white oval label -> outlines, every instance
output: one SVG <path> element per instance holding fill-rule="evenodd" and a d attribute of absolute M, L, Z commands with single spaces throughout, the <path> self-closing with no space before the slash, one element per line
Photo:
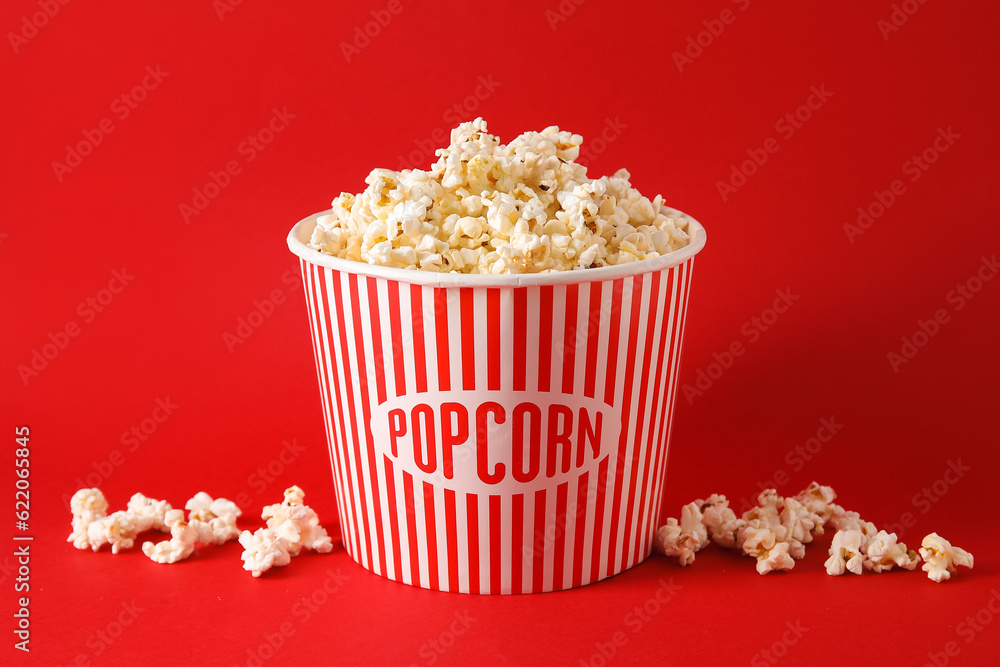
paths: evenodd
<path fill-rule="evenodd" d="M 576 479 L 585 472 L 592 471 L 617 447 L 621 427 L 619 411 L 597 399 L 553 393 L 541 395 L 524 392 L 480 391 L 476 392 L 431 392 L 409 395 L 373 407 L 371 421 L 375 449 L 418 480 L 469 493 L 528 492 Z"/>

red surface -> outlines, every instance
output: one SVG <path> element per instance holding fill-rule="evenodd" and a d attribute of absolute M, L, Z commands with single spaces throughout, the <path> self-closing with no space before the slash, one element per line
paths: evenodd
<path fill-rule="evenodd" d="M 957 292 L 1000 247 L 991 192 L 997 175 L 997 8 L 991 3 L 901 3 L 915 13 L 884 39 L 877 22 L 891 19 L 894 3 L 659 3 L 563 2 L 566 18 L 527 1 L 473 11 L 466 3 L 403 3 L 399 14 L 380 14 L 388 4 L 242 3 L 220 18 L 212 4 L 68 3 L 34 33 L 23 24 L 52 1 L 15 1 L 0 8 L 6 122 L 0 250 L 6 498 L 14 504 L 14 425 L 31 426 L 31 657 L 13 650 L 13 541 L 1 553 L 2 662 L 122 664 L 253 664 L 248 651 L 270 656 L 266 664 L 604 664 L 601 646 L 619 663 L 776 664 L 761 652 L 774 647 L 782 663 L 990 664 L 1000 645 L 994 527 L 1000 280 L 989 280 L 969 299 Z M 179 566 L 155 566 L 140 553 L 83 553 L 64 542 L 70 523 L 63 500 L 93 473 L 115 507 L 137 490 L 179 504 L 199 489 L 246 503 L 245 526 L 289 484 L 298 483 L 332 530 L 336 513 L 305 308 L 284 236 L 293 222 L 326 206 L 341 189 L 358 192 L 372 167 L 424 162 L 454 120 L 480 114 L 504 140 L 551 123 L 606 142 L 585 152 L 595 175 L 628 167 L 636 187 L 700 218 L 710 235 L 695 274 L 680 381 L 694 387 L 701 371 L 717 376 L 701 395 L 678 396 L 665 497 L 668 509 L 717 490 L 739 499 L 773 478 L 792 493 L 815 478 L 838 489 L 842 503 L 885 528 L 911 517 L 906 543 L 934 529 L 977 555 L 977 567 L 939 586 L 915 572 L 830 578 L 821 571 L 827 537 L 789 574 L 760 577 L 749 560 L 710 548 L 687 570 L 657 558 L 609 581 L 566 593 L 498 599 L 434 593 L 383 580 L 354 565 L 343 551 L 303 558 L 257 581 L 240 569 L 238 544 L 206 550 Z M 844 227 L 897 180 L 893 204 L 852 244 Z M 672 56 L 720 16 L 731 22 L 680 72 Z M 938 313 L 943 323 L 896 373 L 887 357 Z M 104 121 L 101 143 L 60 181 L 52 166 Z M 236 173 L 188 223 L 179 208 L 229 165 Z M 768 160 L 724 201 L 717 186 L 749 152 Z M 340 48 L 374 12 L 390 22 L 348 61 Z M 17 371 L 53 338 L 66 344 L 27 384 Z M 232 342 L 238 326 L 264 300 L 281 301 L 245 342 Z M 126 435 L 153 415 L 158 398 L 178 406 L 143 441 Z M 910 158 L 933 146 L 940 128 L 958 135 L 924 172 Z M 843 427 L 807 459 L 798 453 L 825 418 Z M 831 94 L 798 128 L 780 120 L 808 102 L 814 88 Z M 278 131 L 265 147 L 241 143 L 273 120 Z M 798 298 L 775 321 L 767 311 L 782 289 Z M 131 109 L 119 98 L 145 79 L 151 90 Z M 108 303 L 115 270 L 134 276 Z M 710 366 L 736 346 L 729 369 Z M 968 469 L 946 478 L 950 460 Z"/>

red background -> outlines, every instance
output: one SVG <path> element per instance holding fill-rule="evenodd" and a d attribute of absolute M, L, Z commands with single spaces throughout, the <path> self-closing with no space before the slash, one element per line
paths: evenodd
<path fill-rule="evenodd" d="M 251 651 L 273 664 L 603 664 L 599 644 L 619 663 L 777 664 L 761 651 L 773 648 L 785 664 L 873 660 L 887 664 L 988 664 L 999 648 L 1000 625 L 987 603 L 997 592 L 995 488 L 1000 280 L 991 280 L 958 310 L 953 291 L 999 250 L 996 210 L 998 11 L 993 2 L 905 4 L 915 14 L 885 38 L 878 25 L 893 15 L 893 2 L 795 3 L 568 2 L 491 4 L 407 2 L 385 15 L 386 2 L 269 4 L 248 0 L 220 16 L 211 3 L 71 2 L 46 19 L 37 1 L 17 0 L 0 9 L 6 117 L 0 254 L 4 496 L 13 505 L 15 424 L 31 427 L 32 663 L 247 664 Z M 621 130 L 587 160 L 595 177 L 626 166 L 637 188 L 701 219 L 710 237 L 694 278 L 680 382 L 695 387 L 700 371 L 717 376 L 700 396 L 678 394 L 665 500 L 671 515 L 686 501 L 719 491 L 739 500 L 770 480 L 792 494 L 814 479 L 837 488 L 841 503 L 884 527 L 912 518 L 902 537 L 912 547 L 933 530 L 975 553 L 978 566 L 943 586 L 918 573 L 829 577 L 822 570 L 828 535 L 788 574 L 760 577 L 749 560 L 711 547 L 688 569 L 660 557 L 605 582 L 561 594 L 488 598 L 430 592 L 384 580 L 356 566 L 339 546 L 329 556 L 307 556 L 256 581 L 240 568 L 238 543 L 203 550 L 182 565 L 157 566 L 140 553 L 77 552 L 66 540 L 71 518 L 63 502 L 92 474 L 116 509 L 136 490 L 180 505 L 197 491 L 249 501 L 241 526 L 253 529 L 259 509 L 295 482 L 335 534 L 336 512 L 305 308 L 284 234 L 295 221 L 326 206 L 342 190 L 358 192 L 370 168 L 400 166 L 400 159 L 451 127 L 455 114 L 468 119 L 482 114 L 502 140 L 555 123 L 593 140 L 612 122 Z M 24 661 L 12 638 L 15 601 L 12 546 L 0 549 L 1 662 Z M 853 243 L 844 228 L 898 178 L 906 189 Z M 246 341 L 229 348 L 223 337 L 276 289 L 283 300 Z M 779 148 L 724 200 L 717 185 L 771 137 Z M 241 171 L 187 222 L 180 209 L 233 159 Z M 295 116 L 251 162 L 239 145 L 269 122 L 275 107 Z M 942 308 L 945 321 L 908 362 L 894 369 L 888 357 Z M 61 181 L 53 166 L 107 118 L 114 127 Z M 934 143 L 940 127 L 960 136 L 914 182 L 904 163 Z M 167 398 L 179 407 L 132 451 L 120 439 Z M 832 94 L 791 136 L 775 123 L 808 101 L 812 85 Z M 339 570 L 347 581 L 305 620 L 295 606 Z M 76 332 L 36 376 L 18 372 L 68 324 Z M 142 83 L 148 65 L 167 74 L 125 117 L 120 97 Z M 825 417 L 843 427 L 807 460 L 794 458 Z M 98 313 L 86 307 L 122 268 L 135 278 Z M 799 299 L 764 332 L 754 323 L 786 288 Z M 374 12 L 390 21 L 358 52 L 343 53 Z M 670 577 L 680 591 L 648 617 L 635 614 Z M 293 631 L 274 653 L 258 649 L 287 622 Z M 701 34 L 703 49 L 679 68 L 673 57 Z M 744 351 L 725 369 L 710 365 L 737 341 Z M 279 465 L 283 440 L 305 449 Z M 945 483 L 950 460 L 969 469 Z"/>

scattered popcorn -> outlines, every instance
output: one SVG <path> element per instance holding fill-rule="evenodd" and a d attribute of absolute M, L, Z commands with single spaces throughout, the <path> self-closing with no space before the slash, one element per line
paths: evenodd
<path fill-rule="evenodd" d="M 116 554 L 123 549 L 128 549 L 133 546 L 135 536 L 139 533 L 135 517 L 127 511 L 116 511 L 111 514 L 90 523 L 87 529 L 87 542 L 94 552 L 98 551 L 103 544 L 110 544 L 112 553 Z"/>
<path fill-rule="evenodd" d="M 774 542 L 784 542 L 787 546 L 779 549 L 778 553 L 786 553 L 796 560 L 803 558 L 805 554 L 805 548 L 803 542 L 793 536 L 791 528 L 782 521 L 782 508 L 786 500 L 777 493 L 775 489 L 766 489 L 759 494 L 758 499 L 759 505 L 743 514 L 744 523 L 737 535 L 737 547 L 743 549 L 747 555 L 752 555 L 758 558 L 758 565 L 760 569 L 761 553 L 759 544 L 770 545 Z M 750 551 L 745 548 L 745 543 L 749 540 L 751 544 Z M 792 569 L 788 567 L 773 567 L 770 569 Z M 782 558 L 773 561 L 779 564 L 783 562 Z M 773 546 L 765 547 L 769 553 Z M 770 537 L 764 533 L 769 531 Z"/>
<path fill-rule="evenodd" d="M 252 533 L 245 529 L 239 537 L 239 542 L 245 548 L 241 558 L 244 562 L 243 568 L 250 571 L 254 577 L 258 577 L 264 572 L 273 567 L 285 566 L 290 562 L 289 543 L 284 539 L 276 535 L 274 531 L 268 528 L 261 528 Z"/>
<path fill-rule="evenodd" d="M 157 544 L 145 542 L 142 547 L 145 554 L 158 563 L 171 564 L 187 558 L 193 553 L 196 544 L 209 545 L 220 545 L 239 537 L 240 532 L 236 525 L 237 517 L 241 515 L 241 511 L 235 503 L 224 498 L 214 499 L 205 492 L 199 492 L 184 505 L 189 512 L 188 521 L 184 520 L 183 510 L 172 510 L 167 512 L 169 529 L 171 533 L 171 539 Z"/>
<path fill-rule="evenodd" d="M 715 543 L 724 548 L 736 548 L 737 535 L 740 529 L 745 525 L 745 521 L 737 516 L 730 507 L 725 495 L 713 494 L 706 499 L 694 501 L 702 511 L 702 522 L 706 527 L 709 535 Z"/>
<path fill-rule="evenodd" d="M 860 530 L 850 529 L 841 529 L 835 534 L 829 551 L 830 556 L 824 564 L 829 575 L 841 575 L 848 571 L 858 574 L 862 574 L 865 555 L 863 551 L 863 546 L 866 540 L 865 536 Z"/>
<path fill-rule="evenodd" d="M 738 545 L 746 554 L 757 558 L 757 573 L 764 574 L 778 570 L 791 570 L 794 566 L 794 557 L 789 552 L 792 543 L 787 540 L 787 530 L 780 524 L 767 524 L 763 519 L 752 519 L 740 531 L 738 539 Z"/>
<path fill-rule="evenodd" d="M 897 534 L 881 530 L 872 538 L 868 541 L 865 551 L 864 568 L 877 573 L 887 571 L 896 566 L 909 570 L 914 570 L 921 559 L 916 551 L 907 549 L 906 545 L 898 542 Z"/>
<path fill-rule="evenodd" d="M 795 500 L 799 501 L 806 509 L 819 517 L 824 524 L 832 519 L 838 506 L 833 504 L 833 502 L 837 495 L 833 488 L 828 486 L 821 486 L 814 481 L 795 496 Z M 823 533 L 816 533 L 817 536 Z"/>
<path fill-rule="evenodd" d="M 73 516 L 72 523 L 72 532 L 67 539 L 78 549 L 87 549 L 90 545 L 88 538 L 88 528 L 95 520 L 103 518 L 107 515 L 108 503 L 102 492 L 97 488 L 85 488 L 77 491 L 71 499 L 70 505 Z"/>
<path fill-rule="evenodd" d="M 332 549 L 332 541 L 324 528 L 319 525 L 319 520 L 314 510 L 303 504 L 304 493 L 298 486 L 292 486 L 284 492 L 284 501 L 280 504 L 266 506 L 262 512 L 262 517 L 267 522 L 267 526 L 289 543 L 289 550 L 292 556 L 296 556 L 302 548 L 328 554 Z"/>
<path fill-rule="evenodd" d="M 663 205 L 660 195 L 651 201 L 632 187 L 624 168 L 611 177 L 589 180 L 585 166 L 575 163 L 583 138 L 552 126 L 540 132 L 527 132 L 505 145 L 487 131 L 486 121 L 479 117 L 452 130 L 449 148 L 437 150 L 438 161 L 427 171 L 374 169 L 365 180 L 369 187 L 357 195 L 342 193 L 333 200 L 331 213 L 319 216 L 309 246 L 336 257 L 386 266 L 441 272 L 508 274 L 580 269 L 629 263 L 667 254 L 688 244 L 687 218 Z"/>
<path fill-rule="evenodd" d="M 219 545 L 239 537 L 240 532 L 236 525 L 237 519 L 242 513 L 238 506 L 233 502 L 224 498 L 214 499 L 205 492 L 199 492 L 186 503 L 185 509 L 189 510 L 188 520 L 198 533 L 197 541 L 207 545 Z"/>
<path fill-rule="evenodd" d="M 126 510 L 107 514 L 108 504 L 102 492 L 96 488 L 77 490 L 71 500 L 72 522 L 73 530 L 68 539 L 79 549 L 90 548 L 97 552 L 103 545 L 110 544 L 113 555 L 133 546 L 135 537 L 140 533 L 153 529 L 164 530 L 163 513 L 171 507 L 164 501 L 160 501 L 149 498 L 140 493 L 134 494 L 128 503 Z"/>
<path fill-rule="evenodd" d="M 742 518 L 747 522 L 756 521 L 762 521 L 766 524 L 780 524 L 780 506 L 783 499 L 777 493 L 775 489 L 767 489 L 758 494 L 758 505 L 744 513 Z"/>
<path fill-rule="evenodd" d="M 165 520 L 170 529 L 171 538 L 154 544 L 150 541 L 143 542 L 142 552 L 157 563 L 166 564 L 171 564 L 187 558 L 192 554 L 198 537 L 198 532 L 195 527 L 185 521 L 183 511 L 172 509 L 166 513 Z"/>
<path fill-rule="evenodd" d="M 138 532 L 144 532 L 148 530 L 159 530 L 165 532 L 170 530 L 165 521 L 165 514 L 173 508 L 167 501 L 149 498 L 140 493 L 136 493 L 130 499 L 127 505 L 127 511 L 131 513 L 135 520 Z"/>
<path fill-rule="evenodd" d="M 737 517 L 725 495 L 716 494 L 697 500 L 683 508 L 681 521 L 671 518 L 657 531 L 654 549 L 669 556 L 678 556 L 682 567 L 692 563 L 697 552 L 710 540 L 725 548 L 735 548 L 757 559 L 757 571 L 761 574 L 794 568 L 795 560 L 804 558 L 806 546 L 829 525 L 836 529 L 825 565 L 828 575 L 841 575 L 848 571 L 861 575 L 865 569 L 875 573 L 886 572 L 896 567 L 913 571 L 922 556 L 926 562 L 922 567 L 934 581 L 946 581 L 958 566 L 973 567 L 972 555 L 953 546 L 935 533 L 925 537 L 919 555 L 898 540 L 897 534 L 878 529 L 872 522 L 864 521 L 859 514 L 835 504 L 836 494 L 832 488 L 814 482 L 795 496 L 782 497 L 775 489 L 766 489 L 757 496 L 758 504 Z"/>
<path fill-rule="evenodd" d="M 780 514 L 781 523 L 788 531 L 791 539 L 804 544 L 812 541 L 813 537 L 823 534 L 823 519 L 793 497 L 785 497 L 783 501 L 783 508 Z"/>
<path fill-rule="evenodd" d="M 668 556 L 678 556 L 681 566 L 686 566 L 693 562 L 695 558 L 694 554 L 706 545 L 708 537 L 707 530 L 703 522 L 703 516 L 699 508 L 700 503 L 696 501 L 685 505 L 682 509 L 680 525 L 675 518 L 669 518 L 666 524 L 659 529 L 656 536 L 656 544 L 658 549 Z"/>
<path fill-rule="evenodd" d="M 936 533 L 931 533 L 923 538 L 920 550 L 920 555 L 924 561 L 922 570 L 928 573 L 928 578 L 938 583 L 948 580 L 957 570 L 957 566 L 973 568 L 974 564 L 974 559 L 972 554 L 960 548 L 952 546 L 950 542 Z"/>
<path fill-rule="evenodd" d="M 265 506 L 261 514 L 268 526 L 254 532 L 244 531 L 239 536 L 240 544 L 245 548 L 241 557 L 244 562 L 243 567 L 257 577 L 271 568 L 287 565 L 292 557 L 299 555 L 304 550 L 311 550 L 326 554 L 332 550 L 332 540 L 321 525 L 315 511 L 303 504 L 304 492 L 296 485 L 285 490 L 283 503 Z"/>

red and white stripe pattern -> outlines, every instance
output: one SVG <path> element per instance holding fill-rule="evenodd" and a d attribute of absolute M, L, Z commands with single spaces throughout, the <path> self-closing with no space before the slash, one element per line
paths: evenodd
<path fill-rule="evenodd" d="M 650 554 L 657 526 L 687 300 L 694 258 L 670 269 L 606 281 L 510 288 L 428 287 L 339 271 L 301 260 L 344 544 L 355 561 L 370 570 L 394 580 L 436 590 L 486 594 L 531 593 L 565 589 L 601 580 L 639 563 Z M 477 404 L 476 391 L 502 391 L 583 396 L 612 405 L 621 419 L 620 433 L 608 456 L 573 480 L 526 492 L 500 485 L 496 494 L 474 494 L 415 478 L 382 453 L 387 448 L 373 439 L 371 420 L 373 408 L 402 396 L 429 391 L 467 393 L 470 405 Z"/>

